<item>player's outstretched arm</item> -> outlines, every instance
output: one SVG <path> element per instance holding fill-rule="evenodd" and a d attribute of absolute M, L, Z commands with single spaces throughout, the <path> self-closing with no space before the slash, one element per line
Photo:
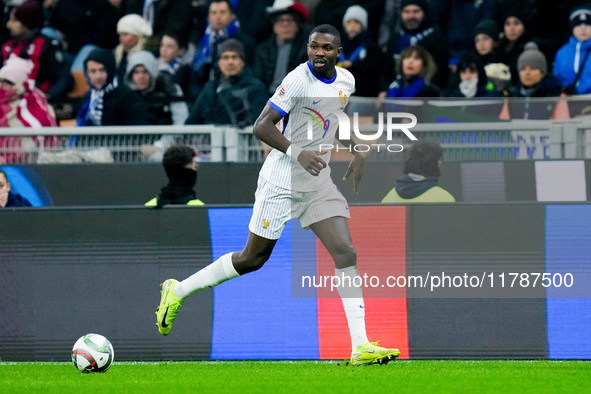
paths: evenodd
<path fill-rule="evenodd" d="M 290 155 L 293 159 L 298 161 L 310 174 L 317 176 L 322 169 L 326 167 L 326 162 L 320 156 L 327 152 L 320 152 L 304 150 L 296 146 L 291 146 L 291 142 L 285 138 L 281 132 L 277 129 L 276 124 L 281 120 L 282 116 L 279 112 L 267 104 L 255 122 L 253 130 L 254 135 L 262 141 L 274 148 L 280 151 Z"/>
<path fill-rule="evenodd" d="M 352 173 L 353 175 L 353 191 L 358 194 L 359 186 L 363 175 L 364 169 L 365 161 L 367 154 L 363 152 L 358 152 L 353 149 L 349 149 L 354 155 L 354 159 L 350 162 L 346 172 L 343 178 L 343 182 L 347 180 Z M 343 139 L 339 139 L 339 142 L 347 148 L 353 147 L 356 143 L 353 139 L 345 140 Z"/>

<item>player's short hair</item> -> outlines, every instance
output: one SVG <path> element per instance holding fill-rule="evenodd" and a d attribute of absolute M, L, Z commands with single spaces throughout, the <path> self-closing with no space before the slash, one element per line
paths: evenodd
<path fill-rule="evenodd" d="M 192 162 L 196 154 L 196 152 L 191 147 L 187 146 L 172 146 L 166 150 L 164 154 L 162 163 L 165 167 L 168 166 L 184 167 Z"/>
<path fill-rule="evenodd" d="M 341 44 L 341 36 L 338 30 L 333 26 L 329 24 L 321 24 L 312 29 L 310 33 L 308 39 L 308 43 L 310 40 L 311 36 L 315 33 L 328 34 L 334 36 L 337 40 L 337 45 L 340 46 Z"/>
<path fill-rule="evenodd" d="M 440 173 L 439 162 L 443 156 L 443 149 L 438 143 L 429 141 L 418 141 L 411 146 L 406 152 L 404 171 L 405 174 L 413 173 L 418 175 L 439 177 Z"/>
<path fill-rule="evenodd" d="M 0 175 L 4 175 L 5 178 L 8 183 L 8 178 L 5 172 L 0 168 Z"/>

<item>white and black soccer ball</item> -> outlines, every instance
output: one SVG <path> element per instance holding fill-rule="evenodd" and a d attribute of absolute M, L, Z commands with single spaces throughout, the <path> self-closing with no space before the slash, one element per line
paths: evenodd
<path fill-rule="evenodd" d="M 112 365 L 114 358 L 114 352 L 113 347 L 109 340 L 103 336 L 98 334 L 90 333 L 79 338 L 74 345 L 72 351 L 72 360 L 75 367 L 82 372 L 86 373 L 91 372 L 104 372 Z"/>

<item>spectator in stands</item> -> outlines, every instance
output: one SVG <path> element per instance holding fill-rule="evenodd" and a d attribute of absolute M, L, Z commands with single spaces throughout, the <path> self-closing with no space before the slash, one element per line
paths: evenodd
<path fill-rule="evenodd" d="M 511 119 L 550 119 L 553 114 L 556 102 L 546 102 L 537 100 L 533 101 L 528 99 L 532 98 L 555 97 L 560 96 L 562 89 L 562 85 L 559 79 L 551 73 L 548 73 L 548 67 L 544 54 L 540 51 L 535 43 L 531 42 L 526 44 L 523 53 L 518 57 L 519 82 L 515 89 L 514 97 L 527 98 L 524 100 L 511 100 L 509 103 L 509 111 Z"/>
<path fill-rule="evenodd" d="M 77 116 L 76 126 L 96 126 L 135 125 L 144 125 L 148 124 L 146 107 L 140 97 L 123 83 L 119 83 L 115 76 L 115 59 L 112 51 L 101 49 L 95 49 L 90 54 L 84 64 L 86 80 L 91 89 L 86 95 L 87 100 Z"/>
<path fill-rule="evenodd" d="M 439 97 L 440 93 L 439 88 L 429 82 L 436 71 L 436 65 L 428 51 L 420 46 L 410 46 L 403 50 L 401 54 L 401 59 L 396 66 L 397 76 L 390 85 L 387 92 L 386 97 L 391 99 L 408 98 L 426 98 Z M 419 122 L 423 122 L 423 115 L 422 106 L 417 106 L 402 104 L 395 102 L 387 102 L 384 106 L 384 112 L 410 112 L 416 116 Z"/>
<path fill-rule="evenodd" d="M 241 127 L 252 125 L 266 104 L 268 94 L 262 82 L 255 77 L 245 63 L 245 54 L 243 45 L 237 39 L 228 39 L 220 45 L 219 51 L 218 68 L 215 73 L 218 76 L 206 84 L 192 108 L 186 124 L 230 124 Z"/>
<path fill-rule="evenodd" d="M 382 54 L 377 45 L 369 36 L 368 27 L 368 13 L 364 8 L 358 5 L 355 5 L 348 8 L 343 18 L 343 24 L 346 34 L 343 38 L 342 43 L 343 50 L 339 58 L 339 66 L 348 70 L 355 76 L 356 88 L 355 95 L 363 97 L 376 97 L 379 92 L 379 75 L 382 63 L 381 59 Z"/>
<path fill-rule="evenodd" d="M 147 21 L 152 29 L 154 35 L 161 36 L 166 32 L 174 32 L 180 35 L 187 35 L 190 29 L 191 19 L 191 3 L 187 0 L 164 1 L 152 0 L 122 0 L 120 5 L 123 15 L 132 14 L 139 14 Z"/>
<path fill-rule="evenodd" d="M 158 60 L 149 51 L 139 51 L 130 56 L 128 60 L 128 66 L 124 81 L 130 88 L 138 93 L 144 102 L 148 112 L 148 124 L 155 125 L 183 125 L 188 116 L 188 110 L 187 105 L 183 100 L 183 96 L 182 89 L 174 81 L 173 76 L 166 72 L 158 72 Z"/>
<path fill-rule="evenodd" d="M 472 98 L 475 97 L 498 97 L 499 95 L 495 90 L 493 84 L 488 84 L 488 80 L 483 66 L 479 57 L 475 54 L 467 54 L 461 59 L 456 72 L 450 77 L 450 84 L 443 96 L 450 97 Z"/>
<path fill-rule="evenodd" d="M 314 25 L 329 24 L 335 27 L 339 27 L 342 23 L 343 17 L 348 8 L 356 3 L 354 0 L 319 0 L 314 9 Z"/>
<path fill-rule="evenodd" d="M 398 75 L 390 85 L 386 97 L 391 98 L 435 97 L 439 96 L 439 89 L 429 82 L 436 71 L 436 66 L 432 57 L 426 49 L 418 45 L 416 46 L 410 46 L 403 50 L 401 54 L 401 60 L 398 62 L 396 70 Z"/>
<path fill-rule="evenodd" d="M 401 6 L 400 25 L 391 38 L 387 55 L 382 73 L 382 81 L 381 92 L 385 91 L 387 84 L 394 79 L 396 64 L 400 57 L 402 51 L 406 48 L 412 45 L 419 45 L 426 49 L 432 56 L 437 66 L 437 72 L 433 77 L 432 83 L 441 88 L 446 86 L 449 72 L 448 69 L 448 63 L 450 56 L 449 47 L 445 38 L 441 33 L 438 27 L 433 24 L 430 18 L 427 0 L 401 0 Z"/>
<path fill-rule="evenodd" d="M 307 19 L 309 15 L 307 8 L 298 2 L 280 0 L 276 0 L 273 6 L 266 8 L 273 27 L 273 33 L 270 38 L 257 46 L 255 53 L 253 69 L 254 73 L 265 85 L 269 94 L 272 95 L 288 72 L 307 60 L 307 32 L 303 29 L 302 25 Z"/>
<path fill-rule="evenodd" d="M 152 34 L 152 29 L 148 23 L 139 15 L 135 14 L 128 14 L 121 18 L 117 24 L 117 32 L 119 35 L 119 40 L 120 44 L 115 48 L 116 72 L 117 77 L 121 82 L 127 70 L 128 57 L 134 53 L 145 49 L 146 43 L 148 39 Z"/>
<path fill-rule="evenodd" d="M 196 198 L 196 194 L 193 189 L 197 180 L 197 165 L 194 160 L 196 153 L 193 149 L 187 146 L 172 146 L 166 150 L 162 159 L 162 163 L 168 179 L 168 184 L 162 188 L 158 196 L 145 203 L 146 206 L 153 206 L 159 208 L 169 204 L 184 205 L 203 205 L 202 201 Z"/>
<path fill-rule="evenodd" d="M 188 36 L 192 21 L 192 10 L 190 0 L 120 0 L 118 15 L 123 16 L 130 14 L 136 14 L 142 16 L 151 29 L 152 33 L 149 38 L 145 49 L 154 50 L 159 46 L 160 40 L 165 32 L 175 33 L 184 37 Z"/>
<path fill-rule="evenodd" d="M 11 186 L 4 171 L 0 168 L 0 208 L 28 207 L 31 207 L 32 205 L 26 198 L 17 193 L 11 192 Z"/>
<path fill-rule="evenodd" d="M 35 128 L 57 126 L 56 119 L 53 109 L 48 104 L 44 94 L 35 87 L 34 81 L 27 79 L 33 65 L 31 61 L 12 55 L 0 70 L 0 127 L 31 127 Z M 32 147 L 40 142 L 36 137 L 5 136 L 0 138 L 0 148 L 6 152 L 0 154 L 0 163 L 10 164 L 18 162 L 25 154 L 26 146 Z M 47 147 L 53 146 L 59 143 L 59 137 L 46 136 L 43 140 L 43 145 Z"/>
<path fill-rule="evenodd" d="M 483 65 L 485 66 L 492 63 L 497 63 L 496 52 L 499 41 L 500 30 L 496 22 L 491 19 L 484 19 L 477 24 L 473 33 L 473 40 L 475 52 L 480 58 Z"/>
<path fill-rule="evenodd" d="M 407 150 L 405 150 L 404 175 L 396 181 L 395 187 L 382 199 L 381 203 L 425 203 L 448 202 L 455 202 L 455 198 L 447 191 L 438 185 L 438 178 L 441 173 L 441 168 L 443 157 L 443 150 L 441 146 L 434 142 L 424 140 L 416 142 Z"/>
<path fill-rule="evenodd" d="M 346 12 L 349 7 L 357 4 L 362 6 L 368 13 L 368 18 L 367 29 L 371 38 L 375 42 L 377 41 L 380 27 L 385 8 L 385 0 L 366 0 L 362 1 L 356 0 L 307 0 L 302 2 L 311 9 L 314 9 L 314 25 L 329 24 L 337 28 L 342 25 L 343 18 Z M 394 20 L 390 20 L 389 23 L 393 24 Z M 340 29 L 342 35 L 343 31 Z"/>
<path fill-rule="evenodd" d="M 473 49 L 472 33 L 479 22 L 485 19 L 490 19 L 495 20 L 498 18 L 499 0 L 480 0 L 476 1 L 454 0 L 430 0 L 429 4 L 431 8 L 432 15 L 436 18 L 435 22 L 441 29 L 443 34 L 447 39 L 451 55 L 450 63 L 452 73 L 455 72 L 461 58 Z"/>
<path fill-rule="evenodd" d="M 570 95 L 579 94 L 587 94 L 591 93 L 591 60 L 589 57 L 591 50 L 591 8 L 579 8 L 572 12 L 569 19 L 571 24 L 572 34 L 567 44 L 560 48 L 555 57 L 553 73 L 558 77 L 565 88 L 565 92 Z"/>
<path fill-rule="evenodd" d="M 208 15 L 208 25 L 201 39 L 201 42 L 192 63 L 192 69 L 191 88 L 190 97 L 196 97 L 205 84 L 212 76 L 210 73 L 214 63 L 218 57 L 218 46 L 230 37 L 239 40 L 244 46 L 246 55 L 245 60 L 249 64 L 253 62 L 255 42 L 253 38 L 240 31 L 240 24 L 234 13 L 230 0 L 212 0 L 209 6 Z"/>
<path fill-rule="evenodd" d="M 497 61 L 508 65 L 511 73 L 511 79 L 512 85 L 516 85 L 519 81 L 519 71 L 517 65 L 517 61 L 524 48 L 525 44 L 531 40 L 531 35 L 526 26 L 528 22 L 527 17 L 517 9 L 510 9 L 505 14 L 503 20 L 503 34 L 497 50 Z"/>
<path fill-rule="evenodd" d="M 72 55 L 76 55 L 84 45 L 91 44 L 105 48 L 114 48 L 118 43 L 118 38 L 116 28 L 116 23 L 117 19 L 116 14 L 117 10 L 110 2 L 103 0 L 59 0 L 56 4 L 53 12 L 49 21 L 50 26 L 62 32 L 65 36 L 68 43 L 67 51 Z"/>
<path fill-rule="evenodd" d="M 45 96 L 39 89 L 35 87 L 34 81 L 28 79 L 31 70 L 34 66 L 31 60 L 26 60 L 16 56 L 12 55 L 0 70 L 0 127 L 44 127 L 57 126 L 55 115 L 52 108 L 48 104 Z"/>
<path fill-rule="evenodd" d="M 191 67 L 183 61 L 183 55 L 187 47 L 187 40 L 181 36 L 173 32 L 167 32 L 162 37 L 159 50 L 158 67 L 160 71 L 167 72 L 172 75 L 174 80 L 181 88 L 184 96 L 189 92 Z"/>
<path fill-rule="evenodd" d="M 30 0 L 12 9 L 7 25 L 12 38 L 2 46 L 2 57 L 3 65 L 12 54 L 32 61 L 33 67 L 27 79 L 34 80 L 38 88 L 45 93 L 48 99 L 59 99 L 65 97 L 73 83 L 69 70 L 69 66 L 66 62 L 64 54 L 59 47 L 39 33 L 42 26 L 42 11 L 38 1 Z"/>

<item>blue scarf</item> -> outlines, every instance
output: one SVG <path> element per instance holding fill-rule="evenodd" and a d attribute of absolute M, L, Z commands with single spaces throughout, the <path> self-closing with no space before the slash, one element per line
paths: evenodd
<path fill-rule="evenodd" d="M 166 62 L 161 59 L 159 59 L 158 65 L 158 69 L 161 71 L 165 71 L 171 74 L 171 75 L 175 75 L 179 69 L 182 64 L 182 56 L 178 56 L 178 57 L 174 59 L 171 63 Z"/>
<path fill-rule="evenodd" d="M 425 84 L 424 80 L 421 76 L 411 81 L 406 86 L 402 78 L 403 77 L 398 76 L 390 86 L 386 97 L 389 98 L 412 98 L 417 96 Z M 386 103 L 385 108 L 386 112 L 399 112 L 404 110 L 404 106 L 399 104 Z"/>
<path fill-rule="evenodd" d="M 416 34 L 410 34 L 405 32 L 401 32 L 399 36 L 396 50 L 395 54 L 400 54 L 403 50 L 412 45 L 416 45 L 430 35 L 435 31 L 434 27 L 430 27 Z"/>
<path fill-rule="evenodd" d="M 112 82 L 102 89 L 91 88 L 91 97 L 85 104 L 79 113 L 76 120 L 76 126 L 88 126 L 86 125 L 98 126 L 102 126 L 103 107 L 104 95 L 109 93 L 119 86 L 116 77 Z"/>
<path fill-rule="evenodd" d="M 202 38 L 198 52 L 193 61 L 193 68 L 195 69 L 199 68 L 203 64 L 212 64 L 217 53 L 212 53 L 212 49 L 217 50 L 217 45 L 227 38 L 232 37 L 237 33 L 240 27 L 239 21 L 235 18 L 224 30 L 215 31 L 209 24 Z"/>
<path fill-rule="evenodd" d="M 369 41 L 369 37 L 365 32 L 361 32 L 361 33 L 352 39 L 345 38 L 342 44 L 343 50 L 339 57 L 339 63 L 342 63 L 348 60 L 352 63 L 354 63 L 364 50 Z M 360 58 L 364 59 L 365 55 Z"/>

